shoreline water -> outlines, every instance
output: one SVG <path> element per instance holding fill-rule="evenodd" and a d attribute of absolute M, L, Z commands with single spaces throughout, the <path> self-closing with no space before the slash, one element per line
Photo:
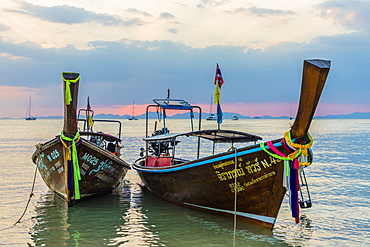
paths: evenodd
<path fill-rule="evenodd" d="M 92 199 L 70 208 L 47 188 L 38 173 L 36 179 L 34 194 L 24 217 L 19 224 L 13 225 L 22 214 L 30 194 L 35 166 L 30 159 L 36 144 L 49 139 L 60 133 L 62 120 L 39 120 L 32 122 L 20 120 L 0 120 L 0 166 L 2 170 L 0 174 L 0 217 L 2 224 L 0 231 L 1 246 L 99 246 L 103 245 L 122 246 L 232 246 L 233 236 L 233 223 L 231 219 L 182 208 L 164 201 L 142 190 L 138 184 L 140 180 L 135 171 L 131 170 L 122 184 L 113 193 Z M 363 246 L 370 243 L 367 236 L 370 232 L 370 215 L 368 208 L 370 204 L 369 157 L 370 120 L 317 120 L 313 122 L 310 132 L 314 139 L 314 163 L 305 170 L 312 196 L 313 208 L 301 210 L 305 222 L 298 225 L 294 224 L 289 211 L 286 198 L 279 213 L 277 224 L 271 233 L 243 224 L 237 224 L 236 237 L 236 246 Z M 280 137 L 289 126 L 290 120 L 273 120 L 256 119 L 252 120 L 224 121 L 224 128 L 233 128 L 262 136 L 266 140 Z M 144 121 L 140 120 L 133 122 L 121 119 L 123 132 L 123 155 L 130 164 L 139 156 L 140 149 L 143 145 Z M 181 120 L 171 120 L 181 128 Z"/>

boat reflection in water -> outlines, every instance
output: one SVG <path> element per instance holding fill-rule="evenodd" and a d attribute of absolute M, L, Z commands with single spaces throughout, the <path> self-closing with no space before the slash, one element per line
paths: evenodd
<path fill-rule="evenodd" d="M 60 197 L 50 191 L 43 195 L 39 200 L 36 206 L 36 215 L 33 219 L 34 225 L 30 233 L 34 246 L 102 246 L 106 245 L 115 246 L 207 246 L 229 246 L 233 245 L 234 229 L 233 223 L 221 216 L 209 214 L 180 207 L 165 201 L 140 188 L 135 181 L 131 182 L 126 181 L 110 194 L 97 197 L 69 208 Z M 235 244 L 255 246 L 264 243 L 270 243 L 274 246 L 286 246 L 284 224 L 277 239 L 269 230 L 261 229 L 245 223 L 239 222 L 235 233 Z M 298 235 L 296 240 L 301 243 L 307 239 L 300 239 Z M 302 233 L 295 233 L 301 236 Z"/>
<path fill-rule="evenodd" d="M 142 222 L 144 218 L 142 215 L 135 212 L 136 208 L 131 206 L 137 202 L 131 196 L 136 197 L 135 192 L 131 193 L 130 186 L 122 184 L 110 194 L 95 197 L 81 204 L 78 204 L 73 207 L 68 207 L 62 199 L 50 191 L 42 196 L 36 207 L 36 215 L 34 218 L 34 226 L 30 234 L 35 246 L 100 246 L 111 245 L 118 246 L 121 244 L 129 242 L 133 246 L 143 243 L 142 234 L 132 233 L 133 228 L 138 232 L 145 228 Z M 140 189 L 136 190 L 140 193 Z"/>

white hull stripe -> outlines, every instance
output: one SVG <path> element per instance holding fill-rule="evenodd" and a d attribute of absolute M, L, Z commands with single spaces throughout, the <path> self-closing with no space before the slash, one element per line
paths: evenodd
<path fill-rule="evenodd" d="M 258 215 L 254 214 L 240 212 L 236 212 L 237 215 L 240 216 L 257 220 L 268 223 L 273 224 L 275 223 L 276 219 L 275 217 L 271 217 Z M 195 207 L 211 210 L 225 213 L 234 214 L 234 211 L 228 210 L 219 209 L 202 206 L 183 202 L 184 204 Z"/>

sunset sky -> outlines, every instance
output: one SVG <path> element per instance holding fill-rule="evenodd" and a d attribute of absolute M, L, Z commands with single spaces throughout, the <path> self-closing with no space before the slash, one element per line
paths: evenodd
<path fill-rule="evenodd" d="M 355 1 L 347 0 L 325 1 L 261 0 L 257 1 L 239 0 L 187 0 L 183 1 L 161 0 L 154 1 L 142 0 L 107 0 L 103 1 L 89 0 L 0 0 L 0 117 L 25 117 L 29 97 L 32 96 L 33 114 L 39 116 L 63 115 L 63 106 L 61 72 L 66 71 L 80 72 L 81 76 L 79 106 L 84 107 L 88 95 L 95 113 L 131 114 L 133 100 L 136 105 L 136 116 L 145 112 L 145 105 L 152 103 L 153 98 L 167 97 L 167 88 L 171 89 L 171 98 L 183 98 L 190 103 L 203 106 L 205 112 L 209 111 L 214 88 L 213 82 L 216 64 L 220 65 L 225 83 L 221 90 L 222 107 L 224 112 L 234 112 L 248 116 L 288 116 L 290 111 L 295 114 L 299 97 L 303 59 L 319 58 L 332 60 L 332 67 L 316 115 L 345 114 L 355 112 L 370 112 L 370 1 Z"/>

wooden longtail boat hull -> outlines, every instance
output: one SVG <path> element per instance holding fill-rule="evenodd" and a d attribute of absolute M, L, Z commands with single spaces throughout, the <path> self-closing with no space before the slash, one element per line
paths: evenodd
<path fill-rule="evenodd" d="M 149 168 L 144 166 L 145 158 L 138 160 L 134 165 L 134 169 L 138 171 L 143 183 L 145 187 L 158 196 L 170 202 L 183 206 L 199 210 L 233 217 L 235 212 L 239 219 L 266 229 L 271 229 L 274 224 L 286 190 L 283 186 L 283 178 L 284 162 L 269 155 L 258 146 L 260 145 L 255 145 L 249 147 L 208 157 L 194 161 L 168 167 Z M 237 191 L 237 197 L 236 204 L 234 206 L 235 188 Z M 278 149 L 283 151 L 280 143 L 277 143 Z M 235 173 L 237 177 L 237 182 L 235 187 Z M 236 212 L 233 210 L 236 205 Z"/>
<path fill-rule="evenodd" d="M 166 126 L 160 131 L 155 130 L 150 138 L 146 129 L 146 148 L 142 153 L 142 157 L 133 164 L 133 168 L 137 171 L 142 180 L 144 186 L 154 194 L 166 200 L 179 205 L 203 211 L 231 216 L 235 215 L 242 220 L 263 228 L 269 229 L 273 227 L 286 191 L 289 187 L 292 215 L 298 224 L 299 220 L 299 206 L 308 207 L 302 204 L 308 202 L 311 206 L 311 201 L 301 201 L 298 197 L 300 171 L 312 162 L 308 148 L 312 145 L 312 140 L 308 132 L 309 127 L 322 92 L 330 67 L 330 60 L 304 60 L 301 92 L 299 109 L 294 123 L 290 131 L 281 139 L 273 141 L 275 148 L 266 146 L 264 151 L 260 145 L 253 145 L 199 159 L 200 138 L 198 141 L 198 155 L 195 160 L 187 161 L 176 159 L 175 150 L 180 150 L 175 139 L 178 135 L 169 133 Z M 185 136 L 196 136 L 216 142 L 225 142 L 232 143 L 241 141 L 225 134 L 238 133 L 222 130 L 200 130 L 199 126 L 199 130 L 181 134 Z M 182 104 L 180 100 L 171 100 L 168 95 L 167 99 L 154 101 L 163 111 L 162 115 L 166 117 L 165 110 L 170 109 L 193 109 L 190 105 Z M 289 179 L 286 175 L 285 169 L 290 172 Z M 283 159 L 288 160 L 285 165 Z M 288 153 L 292 156 L 287 158 Z"/>
<path fill-rule="evenodd" d="M 62 74 L 64 94 L 64 125 L 61 135 L 43 144 L 36 145 L 36 150 L 32 157 L 33 162 L 37 165 L 39 171 L 44 181 L 49 188 L 66 200 L 69 206 L 72 206 L 78 202 L 91 196 L 107 193 L 117 187 L 124 177 L 130 167 L 126 162 L 119 158 L 120 152 L 120 136 L 121 130 L 119 124 L 119 137 L 115 137 L 107 134 L 93 132 L 94 119 L 92 119 L 93 113 L 88 98 L 87 109 L 81 109 L 86 115 L 86 120 L 77 118 L 77 103 L 80 74 L 72 72 L 65 72 Z M 79 131 L 77 122 L 81 120 L 85 122 L 83 131 Z M 108 120 L 103 120 L 107 122 L 113 122 Z M 81 138 L 82 134 L 86 139 Z"/>
<path fill-rule="evenodd" d="M 113 154 L 84 139 L 76 146 L 78 155 L 78 160 L 80 168 L 81 179 L 79 183 L 81 198 L 77 200 L 68 198 L 67 191 L 67 177 L 68 171 L 67 162 L 65 162 L 65 153 L 63 144 L 57 137 L 48 142 L 37 145 L 37 149 L 32 157 L 33 162 L 37 165 L 40 174 L 46 185 L 53 191 L 63 198 L 71 206 L 82 200 L 92 196 L 111 192 L 114 189 L 119 185 L 130 167 L 126 162 L 120 159 Z"/>

